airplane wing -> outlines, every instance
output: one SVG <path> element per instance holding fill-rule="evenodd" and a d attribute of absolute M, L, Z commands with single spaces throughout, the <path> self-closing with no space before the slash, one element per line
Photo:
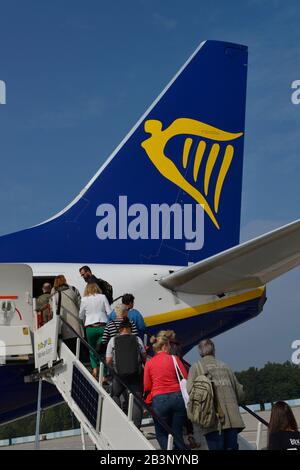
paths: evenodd
<path fill-rule="evenodd" d="M 229 249 L 211 257 L 179 270 L 163 278 L 159 281 L 161 285 L 171 290 L 195 294 L 214 294 L 218 295 L 228 292 L 258 287 L 263 285 L 290 270 L 300 264 L 300 219 L 285 226 Z"/>

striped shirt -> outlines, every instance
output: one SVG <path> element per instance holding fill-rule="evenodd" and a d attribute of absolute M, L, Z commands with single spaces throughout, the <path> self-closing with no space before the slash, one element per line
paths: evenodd
<path fill-rule="evenodd" d="M 123 318 L 116 318 L 115 320 L 109 321 L 105 327 L 101 343 L 104 344 L 108 343 L 111 338 L 117 336 L 119 333 L 119 327 L 122 322 L 123 322 Z M 130 320 L 130 321 L 132 328 L 132 334 L 137 335 L 138 335 L 138 331 L 136 326 L 134 322 Z"/>

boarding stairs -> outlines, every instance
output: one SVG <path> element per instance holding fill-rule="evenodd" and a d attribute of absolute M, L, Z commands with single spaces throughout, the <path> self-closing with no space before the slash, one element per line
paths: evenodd
<path fill-rule="evenodd" d="M 134 397 L 130 393 L 129 400 L 128 414 L 126 415 L 118 406 L 102 386 L 101 383 L 103 375 L 103 367 L 102 365 L 98 382 L 89 371 L 62 341 L 59 345 L 59 362 L 48 371 L 43 372 L 44 378 L 54 385 L 58 390 L 74 414 L 81 425 L 82 433 L 86 432 L 93 443 L 94 443 L 97 449 L 108 450 L 128 449 L 137 450 L 154 450 L 153 446 L 145 437 L 133 423 L 132 418 L 133 401 Z"/>
<path fill-rule="evenodd" d="M 98 450 L 152 450 L 157 449 L 135 425 L 132 420 L 134 401 L 137 403 L 151 415 L 160 421 L 150 408 L 145 405 L 141 398 L 129 389 L 128 412 L 126 413 L 117 405 L 102 384 L 104 373 L 104 364 L 99 356 L 83 338 L 77 336 L 76 354 L 75 355 L 59 337 L 60 328 L 62 323 L 76 334 L 75 330 L 60 316 L 61 301 L 60 297 L 56 306 L 54 298 L 51 306 L 53 314 L 51 319 L 41 327 L 36 320 L 37 327 L 34 332 L 35 371 L 30 380 L 39 381 L 39 388 L 43 380 L 47 381 L 55 386 L 80 423 L 83 448 L 85 448 L 84 434 L 87 434 Z M 99 381 L 95 379 L 87 367 L 80 360 L 82 346 L 93 351 L 100 361 Z M 174 441 L 178 439 L 167 425 L 161 423 L 168 433 L 168 450 L 172 449 Z"/>
<path fill-rule="evenodd" d="M 101 384 L 103 378 L 104 364 L 100 365 L 99 381 L 95 379 L 87 368 L 79 359 L 81 340 L 77 338 L 77 346 L 76 355 L 69 349 L 63 341 L 55 338 L 57 336 L 60 319 L 58 315 L 54 315 L 52 319 L 34 333 L 35 349 L 45 353 L 43 361 L 36 355 L 36 380 L 45 380 L 54 385 L 60 393 L 79 422 L 81 427 L 83 443 L 85 447 L 84 436 L 85 432 L 94 444 L 97 449 L 108 450 L 130 449 L 135 450 L 154 450 L 153 445 L 134 424 L 132 420 L 133 402 L 134 398 L 133 394 L 129 394 L 128 414 L 125 414 L 119 407 Z M 50 349 L 53 355 L 50 359 Z M 47 355 L 47 363 L 44 362 Z"/>

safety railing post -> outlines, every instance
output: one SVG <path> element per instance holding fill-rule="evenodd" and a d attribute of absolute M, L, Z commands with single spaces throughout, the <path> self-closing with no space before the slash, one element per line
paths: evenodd
<path fill-rule="evenodd" d="M 80 356 L 80 347 L 81 343 L 79 338 L 77 338 L 76 343 L 76 359 L 79 360 Z"/>
<path fill-rule="evenodd" d="M 169 434 L 168 437 L 167 450 L 173 450 L 173 444 L 174 438 L 173 440 L 173 435 Z"/>
<path fill-rule="evenodd" d="M 129 394 L 128 411 L 128 417 L 129 421 L 132 421 L 133 411 L 133 407 L 134 397 L 132 393 Z"/>
<path fill-rule="evenodd" d="M 99 371 L 99 382 L 100 386 L 102 386 L 102 382 L 104 377 L 104 365 L 101 361 Z"/>
<path fill-rule="evenodd" d="M 35 441 L 35 450 L 39 450 L 40 446 L 40 439 L 39 441 L 40 433 L 40 429 L 41 409 L 41 404 L 42 384 L 42 380 L 40 377 L 38 385 L 38 391 L 37 410 L 36 422 Z"/>
<path fill-rule="evenodd" d="M 262 428 L 262 424 L 259 420 L 257 428 L 256 441 L 256 449 L 259 450 L 260 450 L 261 444 L 260 446 L 261 442 Z"/>
<path fill-rule="evenodd" d="M 83 426 L 81 424 L 80 428 L 81 432 L 82 450 L 86 450 L 86 447 L 85 434 Z"/>

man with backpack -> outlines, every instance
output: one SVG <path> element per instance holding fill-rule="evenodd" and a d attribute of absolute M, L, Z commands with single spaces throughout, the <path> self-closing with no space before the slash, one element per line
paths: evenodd
<path fill-rule="evenodd" d="M 245 427 L 239 411 L 239 403 L 243 400 L 244 394 L 242 385 L 238 382 L 232 370 L 224 363 L 216 360 L 214 343 L 209 339 L 204 339 L 198 345 L 200 354 L 202 359 L 191 366 L 188 376 L 187 389 L 190 397 L 187 408 L 187 412 L 189 419 L 193 422 L 196 433 L 200 431 L 205 435 L 209 450 L 238 450 L 238 433 L 242 431 Z"/>
<path fill-rule="evenodd" d="M 111 285 L 106 281 L 102 279 L 98 278 L 93 274 L 92 273 L 90 267 L 85 265 L 86 266 L 82 266 L 79 270 L 80 275 L 84 279 L 86 283 L 96 283 L 99 287 L 101 291 L 101 293 L 105 295 L 110 305 L 113 303 L 113 289 Z"/>
<path fill-rule="evenodd" d="M 109 366 L 112 366 L 114 373 L 112 383 L 112 390 L 111 394 L 115 402 L 121 407 L 121 402 L 120 398 L 122 394 L 125 401 L 125 409 L 128 405 L 128 398 L 127 387 L 129 387 L 129 394 L 132 390 L 142 401 L 143 389 L 142 365 L 146 360 L 146 352 L 143 343 L 139 337 L 132 334 L 132 324 L 128 318 L 124 318 L 119 327 L 119 335 L 112 337 L 108 343 L 106 353 L 106 361 Z M 138 428 L 141 426 L 142 414 L 142 409 L 134 398 L 133 411 L 133 422 Z"/>

